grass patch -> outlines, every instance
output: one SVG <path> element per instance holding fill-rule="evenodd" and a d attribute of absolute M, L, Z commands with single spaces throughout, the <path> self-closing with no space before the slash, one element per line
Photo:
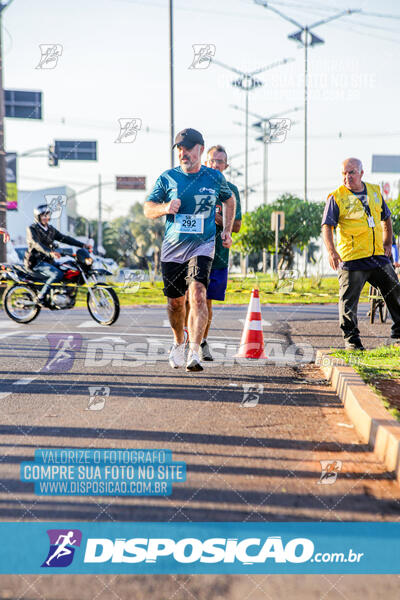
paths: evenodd
<path fill-rule="evenodd" d="M 225 301 L 227 304 L 248 305 L 250 297 L 250 293 L 253 288 L 259 288 L 261 304 L 290 304 L 337 303 L 339 287 L 337 277 L 318 278 L 314 277 L 306 278 L 302 277 L 292 281 L 288 280 L 278 281 L 277 277 L 273 277 L 269 275 L 257 274 L 256 276 L 240 277 L 229 277 Z M 122 306 L 149 304 L 165 304 L 166 300 L 163 291 L 163 284 L 160 280 L 155 282 L 145 281 L 140 283 L 139 289 L 123 290 L 121 284 L 112 284 L 118 295 Z M 78 293 L 77 306 L 82 307 L 86 305 L 86 290 L 82 288 Z M 361 297 L 361 301 L 367 300 L 368 290 L 366 286 Z"/>
<path fill-rule="evenodd" d="M 260 300 L 262 304 L 293 304 L 338 303 L 338 281 L 336 277 L 329 277 L 318 280 L 314 277 L 306 278 L 299 278 L 292 283 L 285 280 L 280 282 L 275 277 L 260 274 L 252 277 L 231 277 L 228 281 L 225 303 L 229 304 L 248 305 L 252 288 L 258 288 L 260 293 Z M 118 294 L 122 306 L 149 304 L 165 304 L 166 300 L 163 291 L 163 282 L 141 282 L 139 289 L 134 291 L 123 290 L 121 285 L 114 287 Z M 77 306 L 86 306 L 86 294 L 85 290 L 79 290 Z M 361 301 L 366 301 L 368 291 L 366 286 L 361 297 Z M 282 291 L 281 285 L 284 285 L 286 291 Z"/>
<path fill-rule="evenodd" d="M 357 351 L 352 351 L 338 350 L 332 353 L 332 356 L 343 359 L 348 364 L 350 364 L 366 383 L 371 386 L 374 390 L 382 399 L 385 406 L 394 417 L 400 421 L 400 410 L 392 407 L 388 401 L 376 386 L 376 383 L 381 380 L 387 380 L 400 379 L 400 347 L 388 346 L 382 346 L 377 348 L 363 352 Z"/>

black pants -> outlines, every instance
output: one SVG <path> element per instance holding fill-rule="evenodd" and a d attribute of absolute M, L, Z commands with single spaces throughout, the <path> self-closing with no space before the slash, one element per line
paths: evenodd
<path fill-rule="evenodd" d="M 340 325 L 345 340 L 352 342 L 359 339 L 360 333 L 358 328 L 357 313 L 357 308 L 361 292 L 366 282 L 379 289 L 386 303 L 393 322 L 391 333 L 391 338 L 400 338 L 400 284 L 396 273 L 391 263 L 389 263 L 384 266 L 364 271 L 359 270 L 353 271 L 342 269 L 338 272 L 339 286 L 339 315 Z"/>

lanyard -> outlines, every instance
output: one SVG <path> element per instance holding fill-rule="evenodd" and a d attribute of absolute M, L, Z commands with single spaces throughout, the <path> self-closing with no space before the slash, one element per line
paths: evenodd
<path fill-rule="evenodd" d="M 371 211 L 368 202 L 368 196 L 366 192 L 365 194 L 366 190 L 367 192 L 366 187 L 364 183 L 364 189 L 362 193 L 362 195 L 365 199 L 366 197 L 366 203 L 363 203 L 359 195 L 358 195 L 354 192 L 352 192 L 358 199 L 361 203 L 365 213 L 366 213 L 368 219 L 369 218 L 373 215 L 371 215 Z"/>

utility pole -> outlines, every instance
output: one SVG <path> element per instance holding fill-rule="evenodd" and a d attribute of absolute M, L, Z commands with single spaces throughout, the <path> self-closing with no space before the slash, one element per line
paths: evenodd
<path fill-rule="evenodd" d="M 102 189 L 101 174 L 99 174 L 98 179 L 98 227 L 97 244 L 98 254 L 102 254 L 103 243 L 102 230 Z"/>
<path fill-rule="evenodd" d="M 290 112 L 294 112 L 300 110 L 300 107 L 296 107 L 267 117 L 263 117 L 255 113 L 247 111 L 247 113 L 259 119 L 259 122 L 253 124 L 252 127 L 258 128 L 262 130 L 262 135 L 255 140 L 263 142 L 263 204 L 266 205 L 268 201 L 268 146 L 271 142 L 274 136 L 275 128 L 271 122 L 272 119 L 282 116 Z M 266 249 L 263 249 L 263 273 L 266 273 L 267 269 L 267 254 Z M 240 110 L 244 110 L 234 104 L 233 108 Z"/>
<path fill-rule="evenodd" d="M 174 142 L 174 132 L 175 128 L 174 119 L 174 69 L 173 46 L 173 0 L 169 0 L 169 47 L 170 51 L 169 55 L 170 67 L 170 141 L 171 163 L 171 168 L 175 167 L 174 166 L 174 152 L 173 148 Z"/>
<path fill-rule="evenodd" d="M 263 164 L 263 203 L 267 205 L 268 193 L 268 145 L 273 139 L 276 132 L 276 125 L 270 122 L 276 118 L 281 117 L 291 112 L 295 112 L 302 109 L 300 107 L 296 107 L 272 115 L 268 117 L 264 117 L 254 112 L 248 111 L 248 114 L 260 120 L 253 124 L 252 127 L 261 129 L 263 134 L 255 140 L 264 143 Z M 243 112 L 242 108 L 236 105 L 231 105 L 235 109 Z"/>
<path fill-rule="evenodd" d="M 254 76 L 271 69 L 288 63 L 295 59 L 290 58 L 281 60 L 273 63 L 265 67 L 261 68 L 249 73 L 243 72 L 234 67 L 229 66 L 212 58 L 211 61 L 221 67 L 231 71 L 239 75 L 238 79 L 232 82 L 232 85 L 241 89 L 246 92 L 245 103 L 245 110 L 246 114 L 245 127 L 245 178 L 244 195 L 245 213 L 248 212 L 248 138 L 249 92 L 263 85 L 262 81 L 259 80 Z"/>
<path fill-rule="evenodd" d="M 304 137 L 304 200 L 308 202 L 308 48 L 318 44 L 323 44 L 324 40 L 315 35 L 311 30 L 317 27 L 339 18 L 356 13 L 362 12 L 359 10 L 346 10 L 327 18 L 316 22 L 310 25 L 302 25 L 273 6 L 268 2 L 263 0 L 254 0 L 255 3 L 277 14 L 282 18 L 300 28 L 299 31 L 289 35 L 288 38 L 297 42 L 304 46 Z"/>
<path fill-rule="evenodd" d="M 2 41 L 2 11 L 10 4 L 12 0 L 6 3 L 1 2 L 0 5 L 0 227 L 7 229 L 7 198 L 6 175 L 6 155 L 5 146 L 4 123 L 5 111 L 3 81 L 3 64 Z M 7 258 L 6 245 L 4 238 L 0 235 L 0 262 L 6 262 Z"/>
<path fill-rule="evenodd" d="M 211 61 L 216 64 L 239 75 L 238 79 L 232 82 L 232 85 L 241 89 L 246 92 L 245 103 L 245 110 L 246 114 L 245 125 L 245 166 L 244 205 L 244 213 L 248 213 L 248 198 L 249 194 L 248 183 L 248 137 L 249 93 L 251 91 L 258 87 L 263 85 L 263 82 L 256 78 L 255 76 L 261 73 L 294 60 L 295 59 L 284 59 L 271 64 L 265 67 L 256 70 L 252 72 L 244 72 L 220 62 L 212 58 Z M 247 272 L 248 258 L 241 255 L 241 264 L 243 276 L 246 276 Z"/>

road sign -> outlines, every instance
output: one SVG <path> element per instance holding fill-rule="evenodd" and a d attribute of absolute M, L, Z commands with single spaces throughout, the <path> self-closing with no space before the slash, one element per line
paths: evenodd
<path fill-rule="evenodd" d="M 372 155 L 372 172 L 391 173 L 400 173 L 400 155 Z"/>
<path fill-rule="evenodd" d="M 383 192 L 388 196 L 390 192 L 390 184 L 387 182 L 383 184 Z"/>
<path fill-rule="evenodd" d="M 284 230 L 285 226 L 285 215 L 284 211 L 273 211 L 271 214 L 271 230 L 274 231 L 280 231 Z"/>
<path fill-rule="evenodd" d="M 6 206 L 7 210 L 17 210 L 18 206 L 17 200 L 17 154 L 13 152 L 11 153 L 6 153 L 6 182 L 7 204 Z"/>
<path fill-rule="evenodd" d="M 42 91 L 4 90 L 5 113 L 5 117 L 18 118 L 42 119 Z"/>
<path fill-rule="evenodd" d="M 146 176 L 116 176 L 116 190 L 146 190 Z"/>
<path fill-rule="evenodd" d="M 64 140 L 56 140 L 54 146 L 55 146 L 54 150 L 55 154 L 59 160 L 84 160 L 97 161 L 97 141 Z"/>

